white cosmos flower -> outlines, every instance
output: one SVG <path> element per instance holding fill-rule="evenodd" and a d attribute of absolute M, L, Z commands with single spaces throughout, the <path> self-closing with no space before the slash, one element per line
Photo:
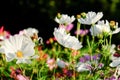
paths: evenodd
<path fill-rule="evenodd" d="M 114 60 L 110 63 L 110 67 L 116 67 L 120 65 L 120 58 L 118 58 Z"/>
<path fill-rule="evenodd" d="M 119 53 L 117 53 L 116 46 L 115 44 L 112 44 L 110 48 L 110 52 L 111 54 L 110 59 L 113 61 L 110 63 L 110 67 L 115 67 L 120 66 L 120 60 Z M 117 57 L 117 55 L 118 55 L 118 56 Z"/>
<path fill-rule="evenodd" d="M 56 17 L 55 16 L 55 21 L 60 24 L 64 24 L 68 25 L 72 23 L 75 19 L 75 18 L 76 17 L 72 16 L 71 17 L 66 14 L 61 14 L 60 18 Z"/>
<path fill-rule="evenodd" d="M 38 35 L 39 31 L 37 29 L 30 27 L 28 28 L 23 30 L 19 32 L 19 35 L 22 35 L 26 37 L 26 41 L 30 40 L 30 37 L 34 42 L 34 40 L 38 40 L 40 45 L 41 43 L 42 45 L 43 41 L 42 37 L 38 37 Z"/>
<path fill-rule="evenodd" d="M 18 33 L 21 35 L 25 35 L 29 37 L 31 37 L 35 35 L 36 34 L 37 36 L 39 31 L 37 29 L 30 27 L 28 28 L 23 30 Z"/>
<path fill-rule="evenodd" d="M 89 69 L 87 67 L 88 64 L 87 63 L 83 63 L 79 62 L 76 66 L 77 73 L 78 72 L 89 71 Z"/>
<path fill-rule="evenodd" d="M 54 31 L 54 33 L 53 33 L 55 37 L 59 44 L 63 45 L 64 47 L 71 48 L 77 50 L 81 48 L 82 48 L 81 42 L 79 42 L 79 41 L 75 36 L 71 36 L 71 35 L 66 33 L 65 29 L 61 27 L 57 28 L 59 29 L 55 28 Z"/>
<path fill-rule="evenodd" d="M 91 26 L 90 31 L 92 36 L 97 36 L 101 34 L 103 35 L 105 33 L 109 34 L 111 30 L 110 29 L 109 23 L 106 19 L 106 23 L 105 24 L 104 20 L 100 21 L 98 21 L 98 23 L 93 26 Z"/>
<path fill-rule="evenodd" d="M 63 61 L 58 58 L 57 59 L 57 64 L 60 68 L 64 68 L 68 66 L 68 63 L 67 63 Z"/>
<path fill-rule="evenodd" d="M 12 36 L 8 39 L 4 40 L 4 44 L 0 47 L 3 49 L 6 56 L 6 59 L 8 62 L 13 60 L 16 59 L 17 59 L 17 62 L 15 63 L 29 63 L 32 61 L 30 59 L 34 56 L 35 52 L 34 50 L 34 46 L 35 46 L 33 42 L 29 40 L 28 42 L 27 42 L 23 40 L 27 40 L 23 38 L 27 38 L 21 35 L 13 35 L 15 36 Z"/>
<path fill-rule="evenodd" d="M 115 57 L 112 53 L 111 57 L 110 57 L 112 61 L 109 65 L 111 67 L 116 67 L 120 66 L 120 57 Z"/>
<path fill-rule="evenodd" d="M 110 64 L 110 67 L 116 67 L 120 65 L 120 57 L 115 57 L 113 53 L 112 54 L 110 57 L 112 61 Z"/>
<path fill-rule="evenodd" d="M 89 25 L 94 24 L 98 21 L 103 17 L 103 13 L 102 12 L 98 12 L 97 14 L 94 12 L 91 11 L 86 14 L 86 18 L 82 18 L 78 19 L 78 23 L 79 21 L 82 25 L 83 24 Z"/>

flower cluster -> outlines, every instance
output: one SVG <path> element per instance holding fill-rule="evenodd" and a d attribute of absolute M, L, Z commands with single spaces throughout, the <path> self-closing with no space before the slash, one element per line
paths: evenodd
<path fill-rule="evenodd" d="M 76 68 L 78 72 L 87 71 L 94 72 L 98 69 L 100 69 L 105 65 L 103 63 L 99 63 L 100 55 L 101 54 L 96 54 L 92 56 L 86 54 L 85 56 L 84 54 L 84 56 L 80 58 L 80 62 L 77 64 Z"/>

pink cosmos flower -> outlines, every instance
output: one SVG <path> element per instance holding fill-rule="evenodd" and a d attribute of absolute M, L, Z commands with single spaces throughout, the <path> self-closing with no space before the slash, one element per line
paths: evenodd
<path fill-rule="evenodd" d="M 54 70 L 52 69 L 57 67 L 55 59 L 51 58 L 53 59 L 48 59 L 47 62 L 47 66 L 48 66 L 50 70 Z"/>
<path fill-rule="evenodd" d="M 0 29 L 0 40 L 3 41 L 5 39 L 9 38 L 10 34 L 9 32 L 4 30 L 4 26 L 3 25 Z"/>
<path fill-rule="evenodd" d="M 29 78 L 24 76 L 20 74 L 19 75 L 18 74 L 16 78 L 19 80 L 31 80 Z"/>
<path fill-rule="evenodd" d="M 66 26 L 66 31 L 70 32 L 73 28 L 75 26 L 72 24 L 70 24 Z"/>
<path fill-rule="evenodd" d="M 62 25 L 60 25 L 58 26 L 64 28 L 67 32 L 69 32 L 73 29 L 74 25 L 72 23 L 70 24 L 66 25 L 68 26 Z"/>
<path fill-rule="evenodd" d="M 75 31 L 75 34 L 77 34 L 83 37 L 84 36 L 88 33 L 88 30 L 86 29 L 84 30 L 83 29 Z"/>
<path fill-rule="evenodd" d="M 25 76 L 22 75 L 22 70 L 18 68 L 19 69 L 15 69 L 12 67 L 10 68 L 11 72 L 10 77 L 16 80 L 30 80 L 29 77 Z"/>

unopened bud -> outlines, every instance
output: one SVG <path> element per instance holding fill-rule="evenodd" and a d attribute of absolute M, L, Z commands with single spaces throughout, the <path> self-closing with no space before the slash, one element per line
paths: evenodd
<path fill-rule="evenodd" d="M 86 18 L 86 13 L 84 12 L 82 12 L 81 15 L 82 18 Z"/>
<path fill-rule="evenodd" d="M 77 19 L 81 18 L 81 15 L 77 15 Z"/>
<path fill-rule="evenodd" d="M 59 13 L 57 13 L 57 18 L 60 19 L 61 18 L 61 14 Z"/>
<path fill-rule="evenodd" d="M 110 25 L 111 29 L 114 29 L 112 30 L 116 29 L 116 22 L 114 21 L 110 21 Z"/>

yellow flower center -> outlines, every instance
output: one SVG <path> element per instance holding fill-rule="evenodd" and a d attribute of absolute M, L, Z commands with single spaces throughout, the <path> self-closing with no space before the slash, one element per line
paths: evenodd
<path fill-rule="evenodd" d="M 17 53 L 16 54 L 18 58 L 22 58 L 23 56 L 23 55 L 22 51 L 17 51 Z"/>

